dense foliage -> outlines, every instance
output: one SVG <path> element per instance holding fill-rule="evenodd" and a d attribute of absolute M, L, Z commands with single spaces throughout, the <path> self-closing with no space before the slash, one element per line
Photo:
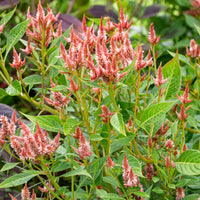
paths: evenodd
<path fill-rule="evenodd" d="M 58 22 L 59 16 L 48 5 L 45 12 L 39 0 L 36 15 L 31 14 L 29 7 L 27 13 L 27 19 L 10 29 L 6 29 L 8 22 L 13 16 L 17 8 L 3 14 L 0 24 L 0 32 L 3 38 L 0 53 L 0 74 L 2 82 L 0 90 L 0 97 L 4 103 L 15 101 L 19 102 L 17 107 L 23 117 L 30 121 L 23 121 L 14 110 L 11 117 L 0 115 L 0 145 L 3 153 L 8 152 L 11 156 L 12 160 L 1 161 L 1 171 L 3 180 L 0 184 L 0 188 L 5 188 L 11 199 L 73 199 L 164 199 L 175 200 L 186 199 L 195 200 L 200 199 L 200 127 L 200 65 L 199 61 L 200 51 L 197 39 L 200 33 L 199 18 L 200 2 L 196 0 L 188 4 L 165 2 L 165 5 L 172 5 L 168 11 L 171 16 L 166 23 L 172 23 L 173 17 L 184 12 L 184 16 L 177 19 L 172 26 L 177 30 L 175 36 L 170 36 L 169 41 L 172 46 L 166 51 L 166 40 L 161 17 L 155 17 L 150 21 L 146 20 L 149 32 L 144 36 L 134 32 L 136 18 L 132 14 L 133 22 L 126 16 L 123 7 L 128 9 L 131 3 L 126 1 L 120 3 L 108 2 L 119 8 L 119 21 L 114 21 L 107 16 L 100 19 L 88 18 L 84 13 L 80 32 L 71 25 L 64 33 L 62 29 L 62 22 Z M 135 13 L 143 9 L 142 2 L 135 7 Z M 187 24 L 193 29 L 187 31 Z M 17 191 L 19 195 L 14 195 L 13 191 Z M 145 46 L 150 47 L 145 51 Z M 13 58 L 8 58 L 11 53 Z M 181 13 L 174 13 L 174 10 Z"/>

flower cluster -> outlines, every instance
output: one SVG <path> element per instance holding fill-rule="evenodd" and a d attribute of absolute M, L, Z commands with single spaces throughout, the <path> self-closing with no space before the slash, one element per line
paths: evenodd
<path fill-rule="evenodd" d="M 189 99 L 189 88 L 188 83 L 187 85 L 184 92 L 183 96 L 179 97 L 177 94 L 177 98 L 181 101 L 182 104 L 180 106 L 181 108 L 180 113 L 176 112 L 177 115 L 179 120 L 182 121 L 183 121 L 188 118 L 189 113 L 187 114 L 186 115 L 186 110 L 187 110 L 191 107 L 189 105 L 186 109 L 185 107 L 185 104 L 189 103 L 193 100 L 191 99 Z"/>
<path fill-rule="evenodd" d="M 72 146 L 72 147 L 79 156 L 81 160 L 86 159 L 92 155 L 92 153 L 90 149 L 90 142 L 88 141 L 86 141 L 86 139 L 79 127 L 77 127 L 76 130 L 74 137 L 77 139 L 78 139 L 79 143 L 79 147 L 78 149 Z"/>
<path fill-rule="evenodd" d="M 189 50 L 187 46 L 186 49 L 187 56 L 190 56 L 197 59 L 200 55 L 200 51 L 198 43 L 197 45 L 194 39 L 191 39 L 190 43 L 190 47 Z"/>
<path fill-rule="evenodd" d="M 157 37 L 153 26 L 153 23 L 151 23 L 150 28 L 149 34 L 147 38 L 150 43 L 153 45 L 151 46 L 155 46 L 159 41 L 161 36 Z"/>
<path fill-rule="evenodd" d="M 31 16 L 30 12 L 30 8 L 28 8 L 27 15 L 27 20 L 30 20 L 28 27 L 26 31 L 27 36 L 28 36 L 30 41 L 33 41 L 36 45 L 43 45 L 47 47 L 49 44 L 52 38 L 52 36 L 55 38 L 61 35 L 62 33 L 61 27 L 61 23 L 59 24 L 58 29 L 54 32 L 56 25 L 53 24 L 57 21 L 59 15 L 58 13 L 55 17 L 53 14 L 52 10 L 51 10 L 48 5 L 47 15 L 45 15 L 45 13 L 42 7 L 41 2 L 40 0 L 39 1 L 36 16 L 35 18 Z M 27 46 L 30 47 L 26 49 L 25 52 L 30 53 L 32 52 L 32 48 L 31 46 Z"/>
<path fill-rule="evenodd" d="M 15 133 L 15 126 L 16 118 L 15 113 L 14 111 L 10 124 L 8 121 L 7 117 L 3 116 L 0 117 L 2 125 L 0 131 L 1 131 L 0 140 L 0 144 L 2 145 L 6 142 L 3 140 L 7 137 L 10 137 L 11 144 L 11 148 L 12 147 L 23 162 L 28 159 L 37 162 L 39 156 L 51 156 L 56 150 L 60 144 L 59 142 L 60 138 L 60 132 L 58 133 L 56 137 L 52 140 L 47 136 L 47 132 L 43 133 L 42 129 L 40 128 L 38 124 L 37 125 L 36 131 L 33 136 L 31 132 L 30 128 L 25 124 L 21 122 L 21 119 L 19 119 L 18 123 L 20 127 L 22 132 L 22 136 L 16 136 Z"/>
<path fill-rule="evenodd" d="M 138 182 L 138 178 L 137 175 L 135 175 L 132 169 L 129 165 L 126 154 L 125 154 L 123 162 L 123 174 L 124 186 L 127 187 L 131 187 L 135 186 L 136 187 Z"/>
<path fill-rule="evenodd" d="M 27 183 L 25 183 L 25 185 L 21 192 L 21 194 L 22 200 L 36 200 L 36 195 L 34 190 L 33 188 L 32 196 L 30 193 L 27 186 Z M 15 198 L 10 194 L 9 194 L 12 200 L 18 200 Z"/>
<path fill-rule="evenodd" d="M 85 16 L 84 14 L 82 22 L 83 29 L 83 33 L 78 36 L 74 32 L 73 27 L 69 38 L 66 38 L 66 41 L 70 43 L 69 51 L 67 52 L 61 42 L 60 47 L 61 56 L 64 62 L 66 68 L 72 71 L 84 66 L 89 70 L 91 81 L 102 79 L 103 81 L 108 84 L 111 82 L 117 82 L 130 71 L 127 70 L 124 72 L 121 71 L 130 64 L 134 59 L 137 55 L 137 59 L 135 67 L 137 71 L 138 70 L 152 63 L 151 57 L 148 57 L 148 61 L 143 61 L 143 52 L 141 46 L 138 45 L 138 49 L 136 53 L 134 50 L 129 39 L 129 30 L 132 23 L 128 23 L 127 17 L 125 17 L 122 6 L 121 8 L 120 15 L 120 19 L 118 24 L 111 22 L 109 17 L 106 18 L 107 22 L 104 27 L 102 18 L 100 24 L 98 31 L 96 36 L 93 29 L 93 25 L 87 28 Z M 92 56 L 95 54 L 97 56 Z"/>
<path fill-rule="evenodd" d="M 101 110 L 102 108 L 102 114 L 98 115 L 102 117 L 102 121 L 105 123 L 109 122 L 111 117 L 114 113 L 110 112 L 109 108 L 107 106 L 103 105 L 102 106 Z"/>
<path fill-rule="evenodd" d="M 67 94 L 69 95 L 64 97 L 62 94 L 62 93 L 54 91 L 51 91 L 51 92 L 53 96 L 53 100 L 49 99 L 51 98 L 44 97 L 44 98 L 47 102 L 49 104 L 53 106 L 59 111 L 64 107 L 67 106 L 70 100 L 69 97 L 71 94 L 72 93 Z M 56 86 L 50 77 L 51 87 L 52 88 Z"/>

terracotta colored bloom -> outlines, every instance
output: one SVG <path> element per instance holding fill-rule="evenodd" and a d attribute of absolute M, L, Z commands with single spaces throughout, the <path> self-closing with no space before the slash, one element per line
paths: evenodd
<path fill-rule="evenodd" d="M 27 183 L 25 183 L 25 186 L 22 190 L 21 194 L 22 200 L 30 200 L 30 193 L 27 187 Z"/>
<path fill-rule="evenodd" d="M 138 179 L 137 175 L 135 175 L 132 169 L 129 165 L 126 154 L 125 154 L 123 162 L 123 174 L 124 186 L 126 187 L 130 187 L 137 186 Z"/>
<path fill-rule="evenodd" d="M 4 22 L 1 26 L 0 24 L 0 34 L 1 34 L 4 28 Z"/>
<path fill-rule="evenodd" d="M 21 49 L 24 53 L 28 54 L 32 54 L 33 52 L 33 48 L 30 43 L 30 39 L 29 37 L 27 44 L 26 49 Z"/>
<path fill-rule="evenodd" d="M 195 1 L 191 1 L 191 3 L 193 6 L 194 7 L 198 9 L 199 7 L 200 9 L 200 0 L 193 0 Z"/>
<path fill-rule="evenodd" d="M 181 108 L 180 113 L 176 112 L 177 115 L 179 120 L 182 121 L 186 119 L 187 119 L 187 117 L 189 116 L 189 112 L 187 115 L 185 111 L 188 109 L 189 109 L 189 107 L 187 108 L 184 107 L 184 105 L 181 105 Z"/>
<path fill-rule="evenodd" d="M 138 71 L 143 68 L 144 68 L 149 65 L 151 65 L 152 61 L 152 58 L 150 58 L 150 60 L 143 61 L 143 52 L 142 47 L 138 45 L 137 50 L 137 57 L 135 65 L 135 70 Z"/>
<path fill-rule="evenodd" d="M 49 193 L 49 189 L 48 189 L 45 187 L 41 188 L 43 187 L 38 186 L 38 188 L 41 192 L 45 193 Z M 52 190 L 50 191 L 53 191 L 56 189 L 51 185 L 50 181 L 45 184 Z"/>
<path fill-rule="evenodd" d="M 72 147 L 79 156 L 81 160 L 85 159 L 91 156 L 92 154 L 90 147 L 90 142 L 88 141 L 86 141 L 86 139 L 82 132 L 80 132 L 79 139 L 79 147 L 78 149 L 72 146 Z"/>
<path fill-rule="evenodd" d="M 44 97 L 44 98 L 48 104 L 52 105 L 53 106 L 59 111 L 64 107 L 67 106 L 70 100 L 69 97 L 72 94 L 70 93 L 69 92 L 68 96 L 63 96 L 63 94 L 59 92 L 51 91 L 51 92 L 53 95 L 53 100 L 49 99 L 51 98 Z M 53 82 L 50 76 L 51 88 L 52 88 L 56 86 Z"/>
<path fill-rule="evenodd" d="M 163 79 L 162 68 L 160 63 L 157 74 L 157 78 L 155 80 L 154 76 L 153 79 L 155 83 L 156 86 L 158 87 L 163 84 L 169 79 L 167 78 L 168 79 Z"/>
<path fill-rule="evenodd" d="M 182 104 L 190 103 L 192 100 L 193 99 L 189 99 L 189 90 L 188 83 L 187 85 L 184 92 L 183 96 L 179 97 L 176 93 L 178 99 L 182 102 Z"/>
<path fill-rule="evenodd" d="M 165 147 L 170 148 L 170 149 L 174 147 L 173 141 L 170 139 L 168 139 L 165 144 Z"/>
<path fill-rule="evenodd" d="M 112 169 L 115 165 L 115 164 L 111 159 L 109 155 L 107 157 L 107 167 L 111 168 Z"/>
<path fill-rule="evenodd" d="M 153 26 L 153 23 L 151 23 L 150 28 L 149 34 L 147 38 L 150 43 L 154 46 L 155 45 L 159 42 L 161 36 L 157 37 Z"/>
<path fill-rule="evenodd" d="M 182 187 L 178 187 L 176 191 L 176 200 L 180 200 L 184 198 L 185 196 L 184 189 Z"/>
<path fill-rule="evenodd" d="M 190 47 L 189 50 L 187 46 L 186 49 L 186 51 L 187 55 L 193 57 L 194 58 L 198 58 L 200 55 L 200 51 L 198 43 L 197 45 L 194 39 L 191 39 L 190 43 Z"/>
<path fill-rule="evenodd" d="M 115 113 L 111 113 L 108 107 L 104 105 L 102 105 L 102 114 L 98 115 L 102 117 L 102 121 L 105 123 L 108 123 L 106 122 L 110 121 L 111 116 Z"/>
<path fill-rule="evenodd" d="M 154 173 L 154 169 L 152 164 L 146 164 L 145 168 L 146 174 L 146 178 L 150 180 L 152 179 Z"/>
<path fill-rule="evenodd" d="M 20 54 L 18 55 L 14 47 L 13 48 L 13 61 L 14 62 L 10 63 L 11 67 L 12 67 L 19 71 L 21 67 L 25 64 L 25 57 L 23 61 L 21 59 Z"/>

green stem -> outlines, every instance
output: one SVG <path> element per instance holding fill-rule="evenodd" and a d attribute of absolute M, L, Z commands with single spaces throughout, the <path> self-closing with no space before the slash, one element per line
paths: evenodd
<path fill-rule="evenodd" d="M 147 99 L 148 91 L 151 78 L 150 77 L 150 72 L 151 68 L 152 67 L 148 66 L 149 70 L 148 72 L 147 83 L 146 91 L 144 104 L 143 109 L 144 111 L 145 109 Z"/>
<path fill-rule="evenodd" d="M 153 58 L 154 62 L 154 68 L 155 76 L 157 74 L 157 70 L 156 61 L 155 49 L 155 45 L 152 45 Z"/>
<path fill-rule="evenodd" d="M 108 136 L 107 141 L 108 142 L 107 146 L 106 155 L 108 155 L 110 150 L 110 139 L 111 133 L 110 124 L 109 123 L 111 122 L 107 121 L 108 132 Z"/>
<path fill-rule="evenodd" d="M 0 50 L 0 55 L 1 59 L 0 62 L 0 66 L 7 80 L 6 83 L 7 81 L 10 85 L 11 84 L 11 80 L 8 72 L 5 66 L 5 61 L 4 63 L 3 58 Z"/>
<path fill-rule="evenodd" d="M 109 95 L 111 99 L 116 113 L 119 113 L 118 107 L 116 102 L 115 99 L 114 84 L 113 86 L 112 81 L 110 81 L 109 88 Z"/>
<path fill-rule="evenodd" d="M 136 118 L 137 109 L 138 99 L 139 94 L 140 80 L 140 70 L 138 70 L 137 86 L 136 88 L 135 101 L 134 114 L 133 121 L 133 125 L 132 132 L 134 133 L 135 124 Z"/>
<path fill-rule="evenodd" d="M 184 135 L 184 119 L 182 122 L 182 135 L 180 149 L 180 154 L 184 153 L 183 152 L 184 138 L 185 138 Z"/>

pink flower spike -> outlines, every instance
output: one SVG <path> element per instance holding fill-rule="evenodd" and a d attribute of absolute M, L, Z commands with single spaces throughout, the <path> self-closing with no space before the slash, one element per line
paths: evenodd
<path fill-rule="evenodd" d="M 184 198 L 185 196 L 184 189 L 182 187 L 178 187 L 176 191 L 176 200 L 180 200 Z"/>
<path fill-rule="evenodd" d="M 109 122 L 111 117 L 114 113 L 111 113 L 108 107 L 104 105 L 102 105 L 102 114 L 98 115 L 102 117 L 102 121 L 105 123 Z"/>
<path fill-rule="evenodd" d="M 136 188 L 137 184 L 137 175 L 135 175 L 131 167 L 130 169 L 128 182 L 127 180 L 127 183 L 124 184 L 126 188 L 127 187 L 131 187 L 135 186 Z"/>
<path fill-rule="evenodd" d="M 111 168 L 112 169 L 115 165 L 115 164 L 111 159 L 109 155 L 107 157 L 107 167 Z"/>
<path fill-rule="evenodd" d="M 150 43 L 153 45 L 151 46 L 155 46 L 159 41 L 161 36 L 157 37 L 153 26 L 153 23 L 151 23 L 150 28 L 149 34 L 147 38 Z"/>
<path fill-rule="evenodd" d="M 155 80 L 154 76 L 153 79 L 155 83 L 156 86 L 158 87 L 163 84 L 169 79 L 167 78 L 168 79 L 163 79 L 162 68 L 160 63 L 157 74 L 157 78 Z"/>
<path fill-rule="evenodd" d="M 179 97 L 176 93 L 178 99 L 182 102 L 182 104 L 190 103 L 193 99 L 190 100 L 189 97 L 189 91 L 188 82 L 187 85 L 185 89 L 185 91 L 183 95 L 184 96 Z"/>
<path fill-rule="evenodd" d="M 189 112 L 187 115 L 185 111 L 186 110 L 184 106 L 185 105 L 181 105 L 181 108 L 180 113 L 176 112 L 177 115 L 179 120 L 181 121 L 185 121 L 183 120 L 187 119 L 188 115 L 189 117 Z"/>
<path fill-rule="evenodd" d="M 25 185 L 23 189 L 22 188 L 22 193 L 21 194 L 22 200 L 29 200 L 30 198 L 30 193 L 27 187 L 27 183 L 25 183 Z"/>
<path fill-rule="evenodd" d="M 10 63 L 11 67 L 12 67 L 19 71 L 21 67 L 25 64 L 25 57 L 23 61 L 21 60 L 20 55 L 21 54 L 18 55 L 14 47 L 13 48 L 13 61 L 14 62 Z"/>
<path fill-rule="evenodd" d="M 28 41 L 26 49 L 19 49 L 21 50 L 25 53 L 28 54 L 32 54 L 33 52 L 32 46 L 30 44 L 30 39 L 28 39 Z"/>
<path fill-rule="evenodd" d="M 165 144 L 165 147 L 170 148 L 170 149 L 174 147 L 173 141 L 170 139 L 168 139 Z"/>
<path fill-rule="evenodd" d="M 0 24 L 0 34 L 1 34 L 4 28 L 4 22 L 1 26 Z"/>
<path fill-rule="evenodd" d="M 73 92 L 77 92 L 79 89 L 78 85 L 74 82 L 74 81 L 71 77 L 69 78 L 70 82 L 70 90 Z"/>
<path fill-rule="evenodd" d="M 126 152 L 123 160 L 123 168 L 125 171 L 129 170 L 130 167 L 127 159 Z"/>

